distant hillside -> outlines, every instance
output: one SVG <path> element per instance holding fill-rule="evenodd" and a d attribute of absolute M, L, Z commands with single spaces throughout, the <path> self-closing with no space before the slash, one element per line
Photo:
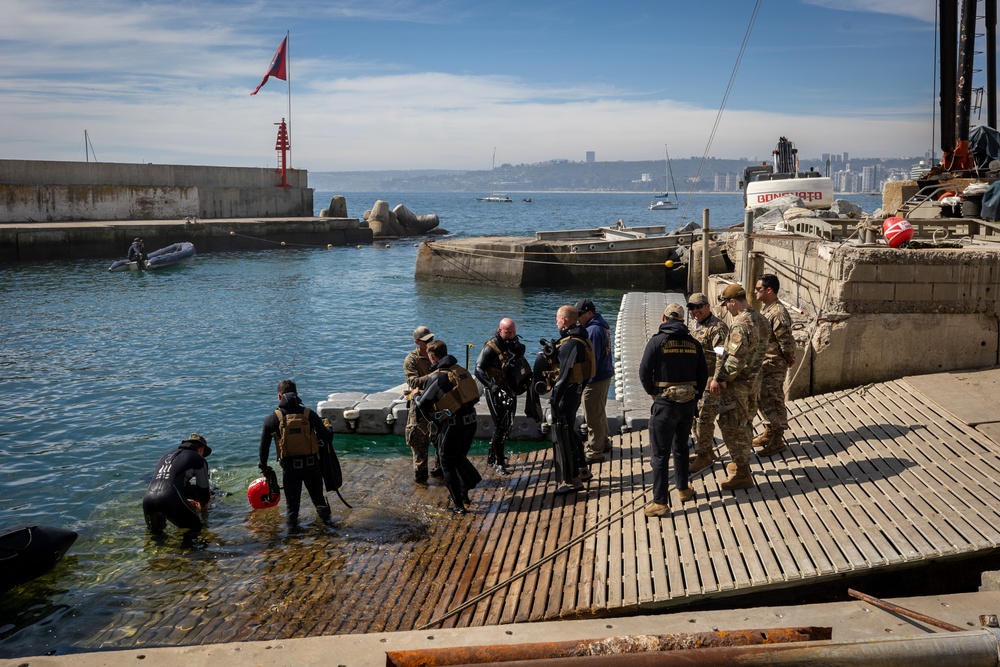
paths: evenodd
<path fill-rule="evenodd" d="M 489 193 L 494 182 L 493 189 L 498 192 L 543 191 L 582 191 L 651 192 L 665 190 L 665 161 L 603 162 L 586 163 L 556 160 L 542 163 L 498 166 L 494 174 L 489 171 L 405 170 L 327 172 L 309 172 L 309 184 L 313 189 L 328 191 L 432 192 L 436 191 Z M 709 158 L 703 164 L 700 158 L 671 159 L 671 168 L 676 188 L 681 191 L 736 191 L 738 181 L 749 161 Z M 831 172 L 843 171 L 849 166 L 850 171 L 860 174 L 865 167 L 878 166 L 881 181 L 892 172 L 907 173 L 922 158 L 853 158 L 847 163 L 830 164 Z M 827 167 L 818 159 L 801 159 L 800 169 L 807 170 L 811 167 L 824 173 Z"/>

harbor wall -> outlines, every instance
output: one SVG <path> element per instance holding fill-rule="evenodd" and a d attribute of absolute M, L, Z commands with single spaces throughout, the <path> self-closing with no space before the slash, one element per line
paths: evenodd
<path fill-rule="evenodd" d="M 203 218 L 313 216 L 313 190 L 307 187 L 308 173 L 304 170 L 289 169 L 285 175 L 289 187 L 280 187 L 280 173 L 274 169 L 197 166 L 16 160 L 0 160 L 0 223 Z"/>
<path fill-rule="evenodd" d="M 661 237 L 629 241 L 590 238 L 594 232 L 589 232 L 590 236 L 573 241 L 508 237 L 488 237 L 422 242 L 418 250 L 414 273 L 416 280 L 486 284 L 509 287 L 549 286 L 559 284 L 629 289 L 667 289 L 681 287 L 686 283 L 686 267 L 668 268 L 665 261 L 679 261 L 678 247 L 684 240 L 679 237 L 665 240 Z"/>
<path fill-rule="evenodd" d="M 991 244 L 951 249 L 892 249 L 885 246 L 854 246 L 798 237 L 753 239 L 750 256 L 752 281 L 765 272 L 777 275 L 781 283 L 780 298 L 792 306 L 803 367 L 788 392 L 794 398 L 896 379 L 907 375 L 987 367 L 1000 364 L 1000 251 Z M 736 276 L 742 275 L 743 238 L 730 239 L 730 256 L 736 260 Z"/>
<path fill-rule="evenodd" d="M 147 248 L 152 250 L 185 241 L 192 242 L 199 253 L 220 251 L 261 250 L 292 246 L 340 246 L 373 243 L 372 230 L 355 218 L 310 218 L 231 219 L 187 221 L 168 220 L 56 223 L 13 225 L 0 225 L 0 261 L 18 261 L 97 258 L 120 258 L 136 236 L 143 238 Z"/>

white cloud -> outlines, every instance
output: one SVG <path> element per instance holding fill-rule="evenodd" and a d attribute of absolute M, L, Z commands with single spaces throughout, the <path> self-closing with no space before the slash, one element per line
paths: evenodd
<path fill-rule="evenodd" d="M 803 0 L 804 3 L 829 9 L 857 12 L 876 13 L 911 18 L 933 23 L 935 19 L 937 0 Z"/>

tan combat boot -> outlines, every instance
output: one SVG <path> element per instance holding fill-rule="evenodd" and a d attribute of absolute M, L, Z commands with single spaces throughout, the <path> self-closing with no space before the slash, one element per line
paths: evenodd
<path fill-rule="evenodd" d="M 772 437 L 772 428 L 770 423 L 766 423 L 764 432 L 756 437 L 752 441 L 752 446 L 757 447 L 764 447 Z"/>
<path fill-rule="evenodd" d="M 716 459 L 714 451 L 710 450 L 707 452 L 699 452 L 694 456 L 690 457 L 689 462 L 689 474 L 695 474 L 713 465 Z"/>
<path fill-rule="evenodd" d="M 727 471 L 729 475 L 728 479 L 721 483 L 720 487 L 725 490 L 735 490 L 752 488 L 756 486 L 749 464 L 739 465 L 732 463 L 727 466 Z"/>
<path fill-rule="evenodd" d="M 692 488 L 688 487 L 687 489 L 678 489 L 678 495 L 682 503 L 691 501 L 696 497 L 696 492 Z"/>
<path fill-rule="evenodd" d="M 779 430 L 772 430 L 770 439 L 765 445 L 763 449 L 758 452 L 758 456 L 763 456 L 768 457 L 779 453 L 787 449 L 787 446 L 783 439 L 783 431 Z"/>

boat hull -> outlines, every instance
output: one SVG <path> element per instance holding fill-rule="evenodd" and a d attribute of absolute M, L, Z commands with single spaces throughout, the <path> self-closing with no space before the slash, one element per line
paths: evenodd
<path fill-rule="evenodd" d="M 831 207 L 834 200 L 833 183 L 829 177 L 809 177 L 807 178 L 789 178 L 752 181 L 746 185 L 746 205 L 750 208 L 762 207 L 779 198 L 788 195 L 799 197 L 808 209 L 827 209 Z"/>
<path fill-rule="evenodd" d="M 78 537 L 77 532 L 56 527 L 39 525 L 23 525 L 0 531 L 0 591 L 5 591 L 36 578 L 52 570 L 58 561 L 62 558 Z"/>

